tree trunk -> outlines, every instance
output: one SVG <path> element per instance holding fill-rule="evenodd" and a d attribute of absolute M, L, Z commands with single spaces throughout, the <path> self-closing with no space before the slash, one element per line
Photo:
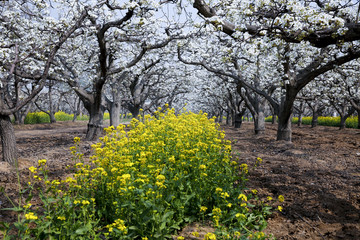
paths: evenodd
<path fill-rule="evenodd" d="M 265 116 L 263 111 L 258 113 L 256 119 L 254 116 L 254 120 L 255 134 L 258 135 L 263 135 L 265 132 Z"/>
<path fill-rule="evenodd" d="M 73 113 L 74 116 L 72 122 L 75 122 L 77 118 L 80 114 L 81 104 L 81 99 L 79 98 L 78 102 L 75 107 L 75 111 L 74 109 Z"/>
<path fill-rule="evenodd" d="M 286 121 L 285 116 L 280 115 L 279 118 L 277 134 L 277 140 L 283 140 L 291 142 L 292 137 L 291 120 L 291 115 Z"/>
<path fill-rule="evenodd" d="M 229 126 L 230 122 L 230 114 L 228 110 L 226 113 L 226 125 Z"/>
<path fill-rule="evenodd" d="M 300 106 L 300 107 L 298 115 L 298 120 L 297 125 L 300 126 L 301 126 L 302 122 L 304 108 L 304 104 L 303 101 L 301 101 Z"/>
<path fill-rule="evenodd" d="M 254 122 L 255 134 L 258 135 L 263 135 L 265 132 L 265 115 L 264 110 L 265 104 L 265 100 L 260 100 L 257 107 L 257 115 L 256 119 L 254 116 Z"/>
<path fill-rule="evenodd" d="M 14 113 L 13 112 L 14 121 L 15 126 L 16 125 L 20 125 L 20 112 L 19 111 Z"/>
<path fill-rule="evenodd" d="M 272 124 L 275 124 L 277 115 L 275 114 L 273 114 L 272 117 Z"/>
<path fill-rule="evenodd" d="M 218 123 L 222 123 L 223 121 L 223 111 L 221 110 L 218 117 Z"/>
<path fill-rule="evenodd" d="M 315 107 L 315 110 L 313 112 L 313 116 L 311 126 L 313 128 L 317 127 L 318 123 L 318 119 L 319 113 Z"/>
<path fill-rule="evenodd" d="M 231 120 L 231 126 L 234 127 L 235 125 L 236 114 L 234 110 L 231 110 L 231 118 L 232 122 Z"/>
<path fill-rule="evenodd" d="M 132 117 L 135 118 L 139 115 L 140 111 L 140 106 L 135 106 L 135 107 L 131 109 Z"/>
<path fill-rule="evenodd" d="M 52 84 L 51 86 L 50 84 L 48 93 L 49 99 L 49 112 L 48 114 L 50 118 L 50 123 L 55 123 L 56 121 L 55 115 L 53 114 L 55 114 L 52 98 Z"/>
<path fill-rule="evenodd" d="M 355 111 L 355 110 L 352 106 L 351 109 L 346 113 L 345 109 L 346 109 L 345 107 L 343 108 L 344 110 L 342 114 L 340 114 L 340 128 L 338 129 L 342 130 L 340 129 L 345 129 L 346 127 L 346 122 L 347 118 L 351 116 Z"/>
<path fill-rule="evenodd" d="M 303 115 L 301 114 L 303 113 L 299 114 L 298 119 L 297 125 L 300 126 L 301 126 L 302 122 Z"/>
<path fill-rule="evenodd" d="M 286 96 L 281 98 L 281 103 L 279 108 L 278 121 L 277 140 L 283 140 L 291 142 L 292 137 L 291 120 L 293 106 L 297 93 L 296 89 L 291 87 L 292 86 L 287 86 Z"/>
<path fill-rule="evenodd" d="M 120 126 L 120 119 L 121 105 L 119 103 L 115 102 L 113 102 L 112 104 L 111 102 L 109 114 L 110 114 L 110 126 L 114 126 L 116 128 L 119 124 Z"/>
<path fill-rule="evenodd" d="M 96 104 L 95 104 L 91 106 L 91 111 L 89 111 L 90 118 L 89 120 L 88 127 L 86 135 L 86 139 L 89 140 L 96 140 L 102 135 L 103 131 L 103 117 L 104 111 L 102 107 L 96 107 Z"/>
<path fill-rule="evenodd" d="M 360 110 L 357 110 L 358 123 L 357 128 L 360 129 Z"/>
<path fill-rule="evenodd" d="M 242 124 L 242 120 L 243 114 L 239 113 L 235 115 L 235 123 L 234 127 L 236 128 L 240 128 Z"/>
<path fill-rule="evenodd" d="M 345 115 L 341 115 L 340 118 L 340 125 L 339 129 L 342 130 L 340 129 L 345 129 L 346 125 L 346 121 L 347 117 Z"/>
<path fill-rule="evenodd" d="M 7 115 L 0 115 L 0 131 L 2 146 L 3 157 L 3 161 L 7 162 L 11 165 L 16 167 L 17 165 L 17 155 L 16 142 L 14 129 L 9 116 Z"/>
<path fill-rule="evenodd" d="M 56 123 L 55 113 L 52 111 L 51 110 L 49 115 L 50 117 L 50 123 Z"/>

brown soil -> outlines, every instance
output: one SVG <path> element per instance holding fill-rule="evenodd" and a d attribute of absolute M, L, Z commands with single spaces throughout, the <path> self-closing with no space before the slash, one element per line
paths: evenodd
<path fill-rule="evenodd" d="M 227 138 L 234 140 L 233 151 L 238 152 L 240 161 L 253 165 L 257 157 L 264 159 L 260 167 L 251 172 L 248 187 L 257 189 L 262 197 L 271 196 L 275 198 L 279 195 L 285 195 L 284 209 L 282 213 L 277 212 L 269 220 L 266 232 L 271 233 L 279 239 L 360 239 L 360 130 L 352 129 L 338 130 L 337 128 L 320 126 L 314 129 L 307 126 L 293 127 L 293 139 L 292 143 L 276 141 L 276 126 L 268 124 L 265 136 L 255 136 L 252 131 L 252 124 L 246 122 L 241 129 L 226 128 Z"/>
<path fill-rule="evenodd" d="M 336 128 L 318 126 L 315 130 L 307 126 L 293 127 L 293 143 L 275 141 L 276 125 L 268 125 L 265 136 L 254 136 L 253 131 L 253 125 L 249 123 L 243 123 L 242 129 L 237 129 L 225 127 L 228 138 L 233 140 L 233 151 L 240 161 L 251 165 L 255 163 L 257 157 L 261 157 L 264 161 L 259 167 L 251 171 L 248 185 L 249 189 L 258 189 L 260 197 L 285 195 L 284 211 L 274 213 L 268 222 L 267 233 L 271 233 L 279 239 L 360 239 L 360 130 L 352 129 L 347 129 L 340 131 Z M 66 166 L 72 164 L 71 155 L 69 149 L 73 144 L 73 137 L 84 138 L 86 130 L 86 122 L 72 123 L 64 123 L 15 126 L 16 135 L 19 152 L 20 179 L 26 183 L 28 176 L 27 168 L 37 164 L 38 159 L 47 159 L 51 178 L 61 178 L 68 174 Z M 6 163 L 0 161 L 0 187 L 4 187 L 8 195 L 15 201 L 17 190 L 17 173 Z M 0 215 L 0 221 L 12 221 L 16 215 L 1 210 Z M 81 146 L 86 157 L 91 154 L 90 146 L 93 142 L 81 142 Z M 0 208 L 11 207 L 9 201 L 0 192 Z"/>

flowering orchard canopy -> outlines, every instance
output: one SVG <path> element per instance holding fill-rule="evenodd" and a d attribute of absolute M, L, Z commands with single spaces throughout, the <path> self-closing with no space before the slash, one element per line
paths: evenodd
<path fill-rule="evenodd" d="M 360 27 L 356 24 L 358 19 L 358 1 L 340 1 L 336 0 L 318 1 L 279 0 L 235 1 L 226 0 L 222 1 L 213 1 L 195 0 L 194 5 L 204 17 L 208 18 L 216 26 L 235 38 L 243 37 L 247 38 L 249 35 L 266 36 L 272 38 L 280 38 L 288 42 L 292 42 L 297 43 L 303 40 L 311 42 L 315 47 L 324 47 L 333 44 L 344 42 L 350 42 L 359 39 L 360 37 L 357 31 Z"/>

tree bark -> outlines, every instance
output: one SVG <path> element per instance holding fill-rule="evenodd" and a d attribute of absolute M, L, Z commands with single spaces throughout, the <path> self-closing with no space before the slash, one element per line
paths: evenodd
<path fill-rule="evenodd" d="M 263 135 L 265 132 L 265 115 L 263 111 L 261 111 L 257 114 L 257 118 L 255 120 L 254 118 L 255 134 L 258 135 Z"/>
<path fill-rule="evenodd" d="M 18 164 L 17 159 L 17 155 L 16 142 L 14 129 L 9 116 L 7 115 L 0 115 L 0 133 L 1 137 L 3 161 L 7 162 L 11 165 L 16 167 Z"/>
<path fill-rule="evenodd" d="M 292 138 L 291 120 L 291 117 L 288 117 L 287 121 L 286 118 L 286 114 L 282 114 L 279 116 L 279 120 L 277 134 L 277 140 L 283 140 L 291 142 Z M 285 116 L 280 116 L 283 115 Z"/>
<path fill-rule="evenodd" d="M 340 117 L 340 130 L 343 129 L 347 128 L 346 127 L 346 122 L 347 118 L 351 116 L 355 111 L 356 110 L 352 107 L 346 114 L 341 114 Z"/>
<path fill-rule="evenodd" d="M 75 107 L 75 111 L 74 109 L 73 113 L 74 116 L 72 122 L 75 122 L 77 118 L 80 114 L 81 104 L 81 99 L 79 98 L 78 102 Z"/>
<path fill-rule="evenodd" d="M 281 103 L 279 108 L 278 121 L 277 140 L 283 140 L 291 142 L 292 131 L 291 124 L 291 119 L 293 107 L 293 104 L 295 100 L 298 91 L 293 87 L 288 85 L 286 90 L 286 96 L 281 99 Z"/>
<path fill-rule="evenodd" d="M 242 122 L 243 114 L 241 113 L 239 113 L 235 115 L 235 123 L 234 127 L 236 128 L 240 128 L 242 124 Z"/>
<path fill-rule="evenodd" d="M 230 114 L 228 110 L 226 113 L 226 125 L 229 126 L 230 122 L 230 117 L 231 119 Z"/>
<path fill-rule="evenodd" d="M 318 126 L 318 120 L 319 112 L 316 110 L 313 111 L 313 116 L 311 124 L 311 127 L 314 128 Z"/>
<path fill-rule="evenodd" d="M 87 140 L 96 140 L 102 135 L 103 131 L 103 115 L 104 111 L 100 108 L 98 109 L 93 109 L 90 113 L 89 111 L 90 117 L 87 130 L 86 137 Z"/>
<path fill-rule="evenodd" d="M 109 115 L 110 113 L 110 126 L 114 126 L 116 128 L 119 124 L 120 126 L 120 120 L 121 104 L 120 104 L 117 102 L 112 102 L 110 106 Z"/>
<path fill-rule="evenodd" d="M 272 117 L 272 124 L 275 124 L 277 115 L 275 114 L 273 114 Z"/>
<path fill-rule="evenodd" d="M 301 126 L 302 122 L 304 108 L 304 104 L 303 101 L 301 101 L 299 110 L 298 115 L 298 120 L 297 125 L 300 126 Z"/>
<path fill-rule="evenodd" d="M 51 86 L 50 84 L 48 93 L 49 99 L 49 114 L 48 112 L 50 119 L 50 123 L 55 123 L 56 121 L 54 108 L 52 100 L 52 84 Z"/>
<path fill-rule="evenodd" d="M 102 135 L 103 131 L 103 117 L 105 109 L 105 108 L 102 104 L 101 93 L 93 100 L 95 101 L 83 101 L 84 105 L 88 112 L 90 117 L 89 119 L 86 137 L 87 140 L 96 140 Z"/>
<path fill-rule="evenodd" d="M 217 122 L 220 123 L 224 122 L 223 121 L 223 110 L 221 110 L 217 118 Z"/>

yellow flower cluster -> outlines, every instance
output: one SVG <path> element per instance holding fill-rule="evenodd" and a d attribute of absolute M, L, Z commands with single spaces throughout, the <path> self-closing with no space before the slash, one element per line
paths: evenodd
<path fill-rule="evenodd" d="M 208 233 L 204 236 L 204 240 L 216 240 L 216 235 L 213 233 Z"/>
<path fill-rule="evenodd" d="M 114 221 L 114 223 L 108 225 L 107 224 L 106 229 L 107 227 L 109 232 L 113 232 L 114 228 L 118 229 L 120 231 L 124 234 L 127 234 L 127 230 L 128 231 L 126 226 L 125 225 L 123 220 L 119 219 L 118 219 Z"/>
<path fill-rule="evenodd" d="M 212 211 L 213 217 L 215 224 L 216 227 L 220 226 L 219 225 L 219 221 L 221 217 L 221 212 L 222 212 L 220 208 L 214 208 Z"/>
<path fill-rule="evenodd" d="M 30 213 L 25 214 L 25 218 L 28 220 L 36 220 L 39 218 L 35 215 L 34 214 L 33 212 L 28 212 Z"/>
<path fill-rule="evenodd" d="M 228 210 L 234 205 L 230 202 L 231 188 L 235 182 L 236 174 L 235 170 L 236 162 L 231 162 L 231 142 L 224 139 L 225 133 L 218 130 L 219 125 L 213 119 L 209 119 L 206 113 L 195 114 L 190 112 L 186 112 L 176 115 L 174 109 L 158 110 L 155 116 L 145 116 L 139 119 L 132 119 L 129 125 L 130 130 L 125 131 L 125 125 L 105 129 L 106 135 L 97 143 L 92 146 L 95 154 L 90 158 L 94 165 L 90 167 L 81 163 L 76 164 L 77 173 L 72 177 L 66 180 L 70 187 L 79 186 L 79 191 L 88 191 L 87 198 L 105 199 L 96 203 L 96 208 L 108 210 L 105 214 L 111 215 L 110 219 L 123 219 L 122 225 L 111 224 L 107 225 L 109 235 L 114 234 L 114 228 L 119 229 L 125 234 L 126 226 L 148 227 L 137 225 L 134 218 L 135 211 L 151 214 L 142 218 L 154 219 L 153 223 L 146 225 L 151 226 L 160 225 L 170 227 L 158 221 L 167 221 L 166 217 L 183 215 L 187 212 L 193 215 L 193 206 L 184 200 L 186 194 L 203 198 L 205 203 L 195 199 L 191 199 L 203 204 L 199 210 L 200 215 L 204 215 L 208 208 L 212 209 L 212 215 L 215 222 L 219 225 L 222 210 L 211 205 L 213 194 L 217 193 Z M 87 200 L 74 200 L 74 204 L 88 205 Z M 152 229 L 144 229 L 140 231 L 149 233 Z M 215 239 L 211 234 L 207 239 Z M 133 231 L 134 227 L 127 231 Z"/>

